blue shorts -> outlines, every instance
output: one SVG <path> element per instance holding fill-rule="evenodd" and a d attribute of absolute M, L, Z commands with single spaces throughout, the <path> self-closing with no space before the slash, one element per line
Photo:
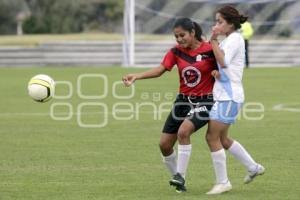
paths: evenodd
<path fill-rule="evenodd" d="M 210 120 L 213 120 L 221 122 L 227 124 L 233 124 L 235 121 L 238 115 L 240 109 L 242 105 L 242 103 L 237 103 L 233 101 L 216 101 L 213 106 L 209 114 Z"/>

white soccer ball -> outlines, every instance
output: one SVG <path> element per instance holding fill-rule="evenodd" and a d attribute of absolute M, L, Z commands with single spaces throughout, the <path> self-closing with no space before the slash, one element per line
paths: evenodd
<path fill-rule="evenodd" d="M 30 96 L 34 100 L 38 102 L 45 102 L 49 100 L 53 97 L 55 90 L 55 83 L 53 79 L 49 76 L 44 74 L 39 74 L 31 78 L 28 84 L 28 92 Z"/>

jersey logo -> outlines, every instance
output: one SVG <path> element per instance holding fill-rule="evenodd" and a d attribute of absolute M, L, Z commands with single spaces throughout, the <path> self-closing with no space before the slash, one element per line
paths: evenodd
<path fill-rule="evenodd" d="M 198 56 L 197 54 L 196 61 L 201 61 L 202 59 L 202 55 L 200 53 Z"/>
<path fill-rule="evenodd" d="M 192 66 L 188 66 L 190 67 L 187 67 L 182 70 L 182 74 L 181 74 L 185 84 L 188 87 L 194 87 L 200 83 L 201 79 L 201 72 L 196 68 Z"/>

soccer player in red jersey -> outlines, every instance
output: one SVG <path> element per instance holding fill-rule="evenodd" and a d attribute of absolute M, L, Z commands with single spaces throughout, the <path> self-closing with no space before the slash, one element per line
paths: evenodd
<path fill-rule="evenodd" d="M 162 155 L 163 161 L 167 168 L 171 173 L 173 177 L 170 181 L 170 185 L 175 186 L 177 192 L 186 191 L 185 182 L 185 177 L 192 148 L 190 140 L 191 134 L 206 125 L 209 119 L 209 115 L 213 102 L 212 91 L 214 83 L 214 77 L 210 74 L 216 67 L 216 63 L 210 43 L 203 40 L 201 27 L 195 22 L 188 18 L 180 18 L 176 20 L 173 30 L 174 35 L 178 44 L 167 52 L 160 66 L 141 73 L 125 75 L 122 79 L 125 85 L 129 86 L 136 80 L 159 77 L 167 71 L 171 71 L 174 66 L 177 65 L 180 83 L 179 93 L 176 98 L 174 105 L 166 121 L 161 135 L 159 144 Z M 174 150 L 174 145 L 178 139 L 178 159 Z"/>

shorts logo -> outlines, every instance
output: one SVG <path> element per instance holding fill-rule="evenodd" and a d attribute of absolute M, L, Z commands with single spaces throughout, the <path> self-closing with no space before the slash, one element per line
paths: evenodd
<path fill-rule="evenodd" d="M 186 115 L 189 116 L 195 113 L 206 112 L 208 113 L 209 112 L 206 106 L 200 106 L 202 107 L 197 107 L 190 110 L 190 112 Z"/>
<path fill-rule="evenodd" d="M 189 87 L 194 87 L 199 84 L 199 83 L 201 79 L 201 75 L 200 71 L 196 68 L 192 66 L 190 66 L 185 68 L 184 68 L 182 72 L 182 77 L 184 80 L 185 84 Z"/>

